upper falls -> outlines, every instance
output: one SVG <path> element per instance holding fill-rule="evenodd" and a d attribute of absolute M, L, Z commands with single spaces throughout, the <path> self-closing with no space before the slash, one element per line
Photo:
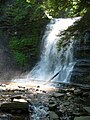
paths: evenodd
<path fill-rule="evenodd" d="M 48 25 L 46 26 L 46 30 L 43 36 L 41 46 L 41 53 L 40 60 L 36 65 L 30 72 L 27 76 L 27 82 L 29 78 L 29 80 L 34 80 L 47 81 L 52 78 L 55 74 L 59 73 L 55 78 L 54 80 L 57 81 L 61 81 L 65 82 L 69 81 L 70 77 L 70 74 L 73 68 L 75 62 L 73 60 L 73 47 L 72 49 L 73 41 L 71 40 L 69 41 L 66 46 L 67 49 L 65 50 L 64 46 L 63 48 L 62 46 L 60 51 L 57 51 L 57 43 L 59 39 L 60 41 L 60 35 L 59 37 L 60 32 L 66 29 L 74 23 L 77 19 L 78 18 L 72 18 L 74 19 L 69 18 L 65 19 L 60 18 L 58 19 L 52 19 Z"/>

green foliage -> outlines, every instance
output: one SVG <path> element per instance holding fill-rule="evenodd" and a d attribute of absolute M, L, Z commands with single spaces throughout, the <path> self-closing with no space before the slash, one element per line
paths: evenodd
<path fill-rule="evenodd" d="M 13 54 L 14 58 L 18 65 L 25 66 L 27 62 L 27 58 L 29 58 L 24 54 L 22 53 L 17 51 L 13 51 Z"/>
<path fill-rule="evenodd" d="M 35 0 L 26 0 L 26 2 L 33 4 L 37 1 Z"/>
<path fill-rule="evenodd" d="M 42 9 L 40 4 L 36 3 L 34 5 L 34 0 L 33 0 L 32 4 L 28 4 L 25 0 L 17 0 L 15 1 L 11 4 L 10 4 L 6 7 L 4 11 L 5 11 L 4 14 L 5 18 L 8 18 L 9 20 L 9 24 L 11 24 L 15 25 L 19 22 L 26 19 L 27 18 L 28 18 L 28 22 L 32 22 L 33 20 L 37 20 L 43 18 L 44 18 L 44 13 Z"/>
<path fill-rule="evenodd" d="M 6 0 L 0 0 L 0 4 L 3 4 L 5 1 Z"/>
<path fill-rule="evenodd" d="M 61 41 L 67 40 L 68 41 L 71 39 L 77 39 L 75 40 L 79 39 L 78 40 L 82 39 L 82 36 L 85 31 L 90 29 L 90 16 L 89 18 L 90 12 L 90 8 L 88 8 L 87 11 L 82 18 L 77 21 L 71 26 L 67 29 L 61 32 L 63 33 L 60 34 L 61 38 L 61 39 L 58 44 L 59 48 L 61 45 Z"/>
<path fill-rule="evenodd" d="M 4 31 L 5 30 L 8 31 L 9 37 L 9 47 L 12 53 L 12 55 L 15 59 L 17 63 L 21 66 L 25 66 L 31 62 L 32 63 L 36 62 L 39 52 L 39 48 L 40 40 L 39 42 L 41 31 L 43 30 L 43 26 L 46 25 L 47 20 L 45 19 L 44 12 L 41 6 L 41 4 L 39 4 L 39 2 L 32 0 L 32 3 L 28 4 L 26 1 L 26 0 L 13 0 L 6 3 L 7 2 L 2 2 L 3 3 L 1 8 L 0 9 L 1 12 L 0 13 L 2 15 L 0 21 L 0 25 L 5 27 Z M 1 1 L 0 2 L 0 4 L 2 0 Z"/>
<path fill-rule="evenodd" d="M 34 37 L 20 38 L 20 39 L 16 37 L 12 37 L 10 40 L 9 44 L 9 48 L 12 50 L 12 54 L 14 57 L 17 63 L 21 65 L 21 66 L 25 66 L 30 58 L 32 58 L 32 59 L 36 57 L 38 54 L 38 50 L 36 38 L 35 40 Z"/>
<path fill-rule="evenodd" d="M 36 42 L 36 41 L 32 39 L 34 38 L 22 38 L 18 39 L 17 37 L 13 37 L 11 41 L 10 42 L 11 46 L 9 47 L 14 47 L 16 50 L 16 48 L 21 49 L 19 48 L 23 47 L 27 45 L 31 45 L 33 48 Z"/>
<path fill-rule="evenodd" d="M 16 0 L 18 1 L 14 3 L 7 6 L 7 8 L 5 8 L 5 15 L 3 15 L 7 18 L 10 18 L 10 23 L 11 21 L 13 25 L 14 23 L 14 25 L 18 23 L 16 22 L 18 22 L 23 19 L 24 19 L 27 14 L 28 9 L 27 11 L 27 5 L 25 1 L 21 1 L 23 2 Z"/>
<path fill-rule="evenodd" d="M 82 4 L 81 0 L 66 0 L 68 1 L 64 0 L 44 0 L 43 5 L 44 10 L 51 16 L 54 17 L 71 17 L 78 16 L 84 13 L 85 12 L 86 12 L 85 8 L 80 6 L 82 5 L 81 2 Z"/>
<path fill-rule="evenodd" d="M 88 4 L 87 3 L 85 0 L 42 0 L 44 1 L 40 0 L 26 0 L 26 2 L 28 2 L 32 7 L 33 5 L 37 7 L 35 8 L 42 8 L 44 12 L 45 13 L 46 13 L 53 17 L 71 17 L 80 16 L 84 15 L 87 11 Z"/>

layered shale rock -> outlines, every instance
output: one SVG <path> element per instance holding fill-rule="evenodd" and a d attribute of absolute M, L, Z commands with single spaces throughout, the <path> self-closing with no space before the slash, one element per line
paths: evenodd
<path fill-rule="evenodd" d="M 88 30 L 84 32 L 83 36 L 80 41 L 75 41 L 74 46 L 74 59 L 76 62 L 76 63 L 73 70 L 71 77 L 71 82 L 77 83 L 90 84 L 90 30 Z"/>

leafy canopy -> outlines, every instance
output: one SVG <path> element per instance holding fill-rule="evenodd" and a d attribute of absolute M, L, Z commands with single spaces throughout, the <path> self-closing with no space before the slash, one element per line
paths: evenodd
<path fill-rule="evenodd" d="M 30 5 L 31 3 L 31 6 L 36 5 L 38 9 L 39 8 L 42 8 L 44 12 L 45 13 L 46 13 L 53 17 L 71 17 L 80 16 L 84 14 L 87 10 L 86 7 L 87 9 L 87 1 L 83 0 L 26 0 L 26 3 L 27 1 Z M 38 3 L 38 7 L 37 5 Z"/>

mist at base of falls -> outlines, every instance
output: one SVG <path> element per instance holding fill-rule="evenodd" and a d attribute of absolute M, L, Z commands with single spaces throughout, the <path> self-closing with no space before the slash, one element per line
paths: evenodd
<path fill-rule="evenodd" d="M 59 72 L 59 74 L 52 80 L 57 81 L 68 82 L 70 80 L 70 76 L 74 65 L 75 63 L 73 59 L 73 40 L 68 41 L 65 48 L 63 47 L 62 46 L 60 51 L 57 50 L 57 43 L 60 39 L 60 36 L 59 36 L 62 31 L 66 29 L 74 23 L 78 18 L 72 18 L 74 19 L 69 18 L 65 19 L 60 18 L 58 19 L 52 19 L 48 25 L 47 24 L 46 29 L 42 39 L 41 47 L 41 51 L 40 60 L 30 72 L 26 77 L 25 76 L 24 82 L 29 82 L 30 80 L 33 81 L 33 80 L 40 81 L 46 81 L 50 80 L 53 76 Z M 66 51 L 65 49 L 66 48 Z"/>

